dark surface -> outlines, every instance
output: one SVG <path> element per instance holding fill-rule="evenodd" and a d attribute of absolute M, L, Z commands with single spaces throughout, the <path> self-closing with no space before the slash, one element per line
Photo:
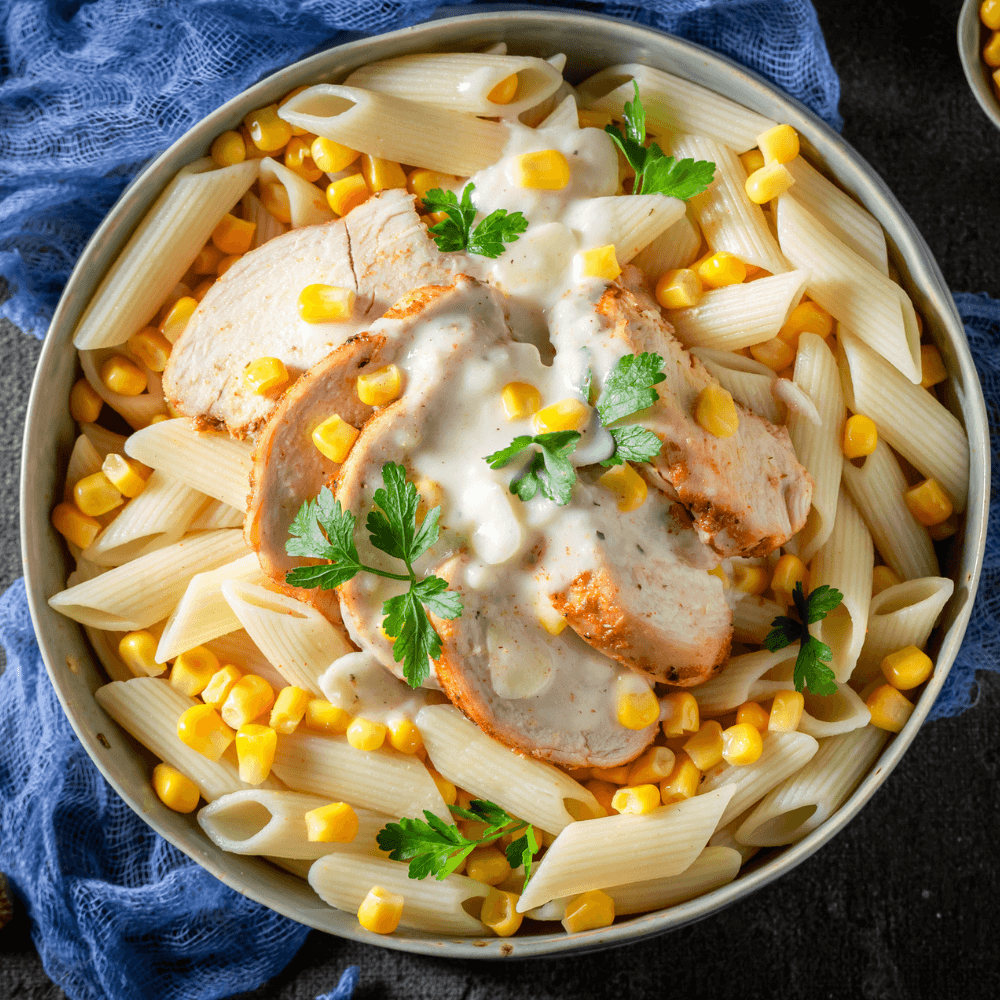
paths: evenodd
<path fill-rule="evenodd" d="M 959 718 L 926 725 L 885 786 L 840 836 L 786 877 L 738 906 L 671 935 L 611 952 L 529 962 L 480 964 L 439 961 L 363 946 L 314 932 L 281 976 L 240 1000 L 304 1000 L 331 989 L 347 964 L 362 965 L 357 1000 L 455 998 L 688 997 L 879 998 L 992 998 L 1000 996 L 997 809 L 1000 680 L 986 674 L 978 706 Z M 1000 139 L 966 87 L 955 44 L 959 0 L 922 5 L 818 0 L 817 7 L 835 67 L 841 75 L 844 135 L 884 178 L 924 235 L 953 291 L 985 291 L 1000 298 L 1000 197 Z M 22 419 L 37 345 L 0 323 L 0 538 L 0 587 L 20 573 L 16 531 L 17 477 Z M 0 935 L 0 1000 L 17 997 L 48 1000 L 64 996 L 46 978 L 29 939 L 27 918 L 21 911 Z"/>

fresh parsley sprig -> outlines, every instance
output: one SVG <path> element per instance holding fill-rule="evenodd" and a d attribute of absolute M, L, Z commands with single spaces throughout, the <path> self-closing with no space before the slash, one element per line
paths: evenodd
<path fill-rule="evenodd" d="M 537 449 L 530 461 L 511 482 L 509 491 L 525 502 L 533 498 L 540 488 L 545 497 L 560 505 L 569 503 L 576 474 L 569 457 L 582 435 L 575 431 L 556 431 L 533 436 L 523 435 L 516 437 L 510 445 L 486 457 L 488 463 L 492 469 L 502 468 L 527 449 L 533 446 Z"/>
<path fill-rule="evenodd" d="M 477 211 L 471 200 L 475 184 L 469 183 L 464 187 L 460 201 L 454 192 L 441 189 L 432 189 L 423 198 L 424 209 L 430 213 L 443 212 L 449 217 L 429 228 L 429 232 L 441 252 L 451 252 L 463 250 L 490 258 L 497 258 L 505 251 L 505 244 L 515 242 L 528 226 L 528 222 L 521 212 L 508 213 L 506 209 L 499 209 L 491 213 L 473 228 Z"/>
<path fill-rule="evenodd" d="M 806 686 L 814 695 L 833 695 L 837 689 L 834 673 L 827 663 L 832 659 L 832 652 L 829 646 L 810 634 L 809 625 L 818 622 L 840 605 L 843 598 L 842 592 L 825 585 L 817 588 L 805 596 L 801 582 L 796 583 L 792 596 L 799 620 L 786 616 L 778 616 L 773 620 L 771 630 L 765 638 L 764 645 L 770 651 L 775 652 L 797 642 L 801 643 L 796 659 L 793 677 L 794 689 L 801 692 Z"/>
<path fill-rule="evenodd" d="M 661 194 L 687 200 L 707 189 L 714 177 L 715 163 L 710 161 L 696 161 L 690 158 L 676 161 L 674 157 L 665 155 L 655 142 L 646 147 L 645 113 L 640 98 L 638 84 L 634 81 L 635 101 L 625 103 L 623 114 L 625 133 L 615 126 L 607 124 L 605 131 L 622 152 L 635 174 L 632 194 Z"/>
<path fill-rule="evenodd" d="M 612 423 L 634 414 L 653 405 L 660 398 L 653 386 L 665 380 L 662 370 L 664 359 L 658 354 L 646 352 L 639 355 L 626 355 L 619 360 L 606 379 L 597 407 L 602 423 L 609 428 L 616 446 L 613 454 L 600 464 L 604 466 L 613 466 L 626 461 L 639 462 L 649 461 L 659 453 L 663 443 L 654 433 L 636 425 L 609 427 Z"/>
<path fill-rule="evenodd" d="M 286 574 L 286 582 L 297 587 L 330 589 L 344 584 L 360 572 L 409 583 L 408 591 L 383 602 L 384 631 L 394 638 L 393 657 L 403 664 L 403 674 L 411 687 L 419 687 L 429 674 L 429 659 L 437 659 L 441 653 L 441 639 L 426 615 L 427 610 L 448 621 L 462 615 L 461 596 L 447 588 L 447 581 L 432 575 L 418 580 L 412 564 L 438 540 L 440 507 L 431 508 L 418 526 L 416 516 L 420 497 L 414 485 L 406 480 L 404 467 L 388 462 L 382 469 L 384 487 L 374 491 L 374 509 L 367 515 L 366 524 L 372 546 L 405 563 L 406 573 L 393 573 L 361 562 L 354 539 L 356 517 L 343 509 L 326 486 L 314 500 L 304 502 L 290 525 L 286 551 L 290 555 L 326 560 L 326 564 L 297 567 Z"/>
<path fill-rule="evenodd" d="M 479 839 L 466 838 L 455 824 L 448 824 L 429 810 L 424 810 L 425 820 L 407 817 L 386 825 L 377 835 L 378 846 L 389 853 L 390 860 L 409 861 L 408 876 L 413 879 L 422 879 L 432 874 L 440 881 L 455 871 L 474 848 L 492 843 L 508 834 L 521 833 L 508 846 L 505 853 L 512 869 L 523 865 L 527 883 L 534 855 L 540 848 L 532 826 L 512 816 L 499 806 L 488 800 L 472 800 L 468 809 L 451 806 L 450 811 L 460 818 L 488 824 Z"/>

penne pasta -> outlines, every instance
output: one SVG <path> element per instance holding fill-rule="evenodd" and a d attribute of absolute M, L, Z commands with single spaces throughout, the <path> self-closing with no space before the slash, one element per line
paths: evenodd
<path fill-rule="evenodd" d="M 740 354 L 704 347 L 692 349 L 691 353 L 701 361 L 709 371 L 732 396 L 734 400 L 761 416 L 775 423 L 781 423 L 782 409 L 773 394 L 774 373 L 763 365 Z"/>
<path fill-rule="evenodd" d="M 222 664 L 232 664 L 245 673 L 252 673 L 264 677 L 276 692 L 287 685 L 287 681 L 267 660 L 247 633 L 242 628 L 208 641 L 203 644 L 214 653 Z"/>
<path fill-rule="evenodd" d="M 166 411 L 160 375 L 147 369 L 143 364 L 136 362 L 144 372 L 147 382 L 147 391 L 135 396 L 124 395 L 110 390 L 105 384 L 99 374 L 100 365 L 118 352 L 111 349 L 95 349 L 79 351 L 80 363 L 87 381 L 97 394 L 134 429 L 147 426 L 153 417 Z"/>
<path fill-rule="evenodd" d="M 785 609 L 771 599 L 754 595 L 740 596 L 733 610 L 733 620 L 734 638 L 739 641 L 762 645 L 775 617 L 784 614 Z"/>
<path fill-rule="evenodd" d="M 583 247 L 598 247 L 614 244 L 616 258 L 620 265 L 628 262 L 642 249 L 684 216 L 684 201 L 655 194 L 625 198 L 619 196 L 590 198 L 576 211 L 571 211 L 567 217 L 567 226 L 576 233 Z"/>
<path fill-rule="evenodd" d="M 222 528 L 242 528 L 246 517 L 244 512 L 221 501 L 213 499 L 208 499 L 201 510 L 188 526 L 187 531 L 215 530 Z"/>
<path fill-rule="evenodd" d="M 334 216 L 327 203 L 322 191 L 287 167 L 270 157 L 265 157 L 260 160 L 260 177 L 262 185 L 277 183 L 283 185 L 288 197 L 292 230 L 309 225 L 318 225 L 332 220 Z"/>
<path fill-rule="evenodd" d="M 636 255 L 632 263 L 640 269 L 647 278 L 654 282 L 666 271 L 686 267 L 694 261 L 701 245 L 701 233 L 686 213 Z"/>
<path fill-rule="evenodd" d="M 71 499 L 74 486 L 80 479 L 101 471 L 103 457 L 97 450 L 85 434 L 80 434 L 76 440 L 67 466 L 64 489 L 64 499 Z"/>
<path fill-rule="evenodd" d="M 289 227 L 276 219 L 264 207 L 259 198 L 251 192 L 247 192 L 242 199 L 243 218 L 254 224 L 253 249 L 257 249 L 264 244 L 288 231 Z"/>

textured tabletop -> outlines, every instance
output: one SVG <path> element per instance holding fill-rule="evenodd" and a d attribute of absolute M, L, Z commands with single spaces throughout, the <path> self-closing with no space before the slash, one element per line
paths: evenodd
<path fill-rule="evenodd" d="M 985 678 L 978 706 L 963 716 L 926 725 L 890 779 L 841 835 L 783 879 L 760 891 L 741 905 L 667 936 L 609 952 L 551 960 L 487 964 L 445 962 L 364 946 L 314 932 L 283 974 L 244 1000 L 307 1000 L 332 988 L 346 964 L 362 965 L 357 1000 L 421 1000 L 651 996 L 688 997 L 877 998 L 960 997 L 966 1000 L 1000 997 L 1000 950 L 997 946 L 996 900 L 1000 891 L 997 840 L 1000 681 L 993 674 Z M 928 241 L 952 290 L 1000 294 L 1000 139 L 966 87 L 954 41 L 960 0 L 928 3 L 815 1 L 834 64 L 841 77 L 844 136 L 883 177 Z M 9 325 L 0 325 L 0 589 L 21 573 L 17 531 L 17 482 L 23 415 L 39 345 Z M 0 999 L 56 1000 L 64 994 L 49 982 L 31 945 L 27 918 L 21 910 L 0 936 Z"/>

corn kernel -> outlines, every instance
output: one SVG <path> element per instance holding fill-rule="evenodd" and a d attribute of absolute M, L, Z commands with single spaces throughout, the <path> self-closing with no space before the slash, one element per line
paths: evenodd
<path fill-rule="evenodd" d="M 590 277 L 598 278 L 608 281 L 614 281 L 621 273 L 621 268 L 618 262 L 614 244 L 609 244 L 604 246 L 581 251 L 574 256 L 574 275 L 577 280 Z"/>
<path fill-rule="evenodd" d="M 191 266 L 190 271 L 196 275 L 204 275 L 215 274 L 217 269 L 218 264 L 223 255 L 213 244 L 209 243 L 202 247 Z"/>
<path fill-rule="evenodd" d="M 191 296 L 184 296 L 176 301 L 163 320 L 160 326 L 160 331 L 165 339 L 171 344 L 175 344 L 183 332 L 193 313 L 198 307 L 198 300 Z"/>
<path fill-rule="evenodd" d="M 287 190 L 282 182 L 275 181 L 261 185 L 260 198 L 262 206 L 274 219 L 286 225 L 291 224 L 291 204 L 289 195 Z"/>
<path fill-rule="evenodd" d="M 311 143 L 296 136 L 289 141 L 284 157 L 284 165 L 309 183 L 319 180 L 323 172 L 314 161 L 311 154 Z"/>
<path fill-rule="evenodd" d="M 613 794 L 612 807 L 618 814 L 641 815 L 651 812 L 661 805 L 660 790 L 656 784 L 648 783 L 636 786 L 620 788 Z"/>
<path fill-rule="evenodd" d="M 557 150 L 543 150 L 523 154 L 516 158 L 514 168 L 516 181 L 521 187 L 538 190 L 561 190 L 569 184 L 570 178 L 569 164 L 565 156 Z"/>
<path fill-rule="evenodd" d="M 177 735 L 187 746 L 211 760 L 218 760 L 236 737 L 234 731 L 225 724 L 214 707 L 210 705 L 199 704 L 191 707 L 182 713 L 177 722 Z"/>
<path fill-rule="evenodd" d="M 249 160 L 257 159 L 261 159 L 269 155 L 267 152 L 260 150 L 254 142 L 250 132 L 245 125 L 240 125 L 238 131 L 244 143 L 245 154 L 245 158 Z"/>
<path fill-rule="evenodd" d="M 171 342 L 155 327 L 150 326 L 142 329 L 127 340 L 127 347 L 150 371 L 162 372 L 165 368 L 170 356 L 172 347 Z"/>
<path fill-rule="evenodd" d="M 796 352 L 795 345 L 779 337 L 775 337 L 762 343 L 753 345 L 749 348 L 752 357 L 760 363 L 765 365 L 773 371 L 778 372 L 790 366 L 794 360 Z"/>
<path fill-rule="evenodd" d="M 254 234 L 256 230 L 256 224 L 247 220 L 242 220 L 231 214 L 225 214 L 214 230 L 211 237 L 212 242 L 219 251 L 225 255 L 244 254 L 250 250 Z"/>
<path fill-rule="evenodd" d="M 357 377 L 356 388 L 357 394 L 360 400 L 367 405 L 376 406 L 383 406 L 399 398 L 402 392 L 402 372 L 395 364 L 390 364 L 370 372 L 365 372 Z"/>
<path fill-rule="evenodd" d="M 275 754 L 278 734 L 270 726 L 255 724 L 244 724 L 238 729 L 235 739 L 239 769 L 240 780 L 247 784 L 254 786 L 261 784 L 269 776 Z"/>
<path fill-rule="evenodd" d="M 925 526 L 937 525 L 947 520 L 953 512 L 953 505 L 936 480 L 928 479 L 904 491 L 904 499 L 909 510 L 918 521 Z"/>
<path fill-rule="evenodd" d="M 353 174 L 332 182 L 326 189 L 326 197 L 330 209 L 339 216 L 343 216 L 347 214 L 354 208 L 366 201 L 371 194 L 362 174 Z"/>
<path fill-rule="evenodd" d="M 722 760 L 723 748 L 722 728 L 718 721 L 713 720 L 703 722 L 697 733 L 688 738 L 684 744 L 684 750 L 698 769 L 703 772 L 713 767 Z"/>
<path fill-rule="evenodd" d="M 216 137 L 211 146 L 210 153 L 212 159 L 220 167 L 228 167 L 244 161 L 247 154 L 245 142 L 241 134 L 235 131 L 227 130 Z"/>
<path fill-rule="evenodd" d="M 804 710 L 804 697 L 801 692 L 790 690 L 784 690 L 776 693 L 773 699 L 767 726 L 768 731 L 775 732 L 792 732 L 798 729 Z"/>
<path fill-rule="evenodd" d="M 348 743 L 356 749 L 364 751 L 373 751 L 379 749 L 384 743 L 387 733 L 387 728 L 384 724 L 358 717 L 351 722 L 346 731 Z"/>
<path fill-rule="evenodd" d="M 982 56 L 985 63 L 992 68 L 995 67 L 1000 67 L 1000 31 L 994 31 L 982 51 Z"/>
<path fill-rule="evenodd" d="M 193 781 L 177 769 L 165 763 L 158 763 L 154 769 L 152 777 L 152 785 L 158 797 L 164 805 L 176 812 L 184 814 L 192 812 L 197 806 L 200 798 L 200 791 Z"/>
<path fill-rule="evenodd" d="M 947 378 L 947 373 L 939 349 L 933 345 L 922 345 L 920 350 L 921 356 L 921 386 L 927 388 L 944 382 Z"/>
<path fill-rule="evenodd" d="M 745 191 L 750 200 L 757 204 L 764 204 L 784 193 L 793 185 L 794 179 L 789 171 L 781 162 L 771 162 L 748 176 L 745 182 Z"/>
<path fill-rule="evenodd" d="M 630 769 L 630 765 L 625 764 L 606 768 L 594 767 L 590 770 L 594 779 L 614 785 L 623 785 L 627 783 Z"/>
<path fill-rule="evenodd" d="M 312 698 L 306 707 L 305 726 L 310 729 L 339 735 L 345 733 L 352 720 L 352 716 L 344 710 L 323 699 Z"/>
<path fill-rule="evenodd" d="M 220 260 L 217 270 L 217 276 L 221 278 L 230 268 L 242 258 L 242 254 L 234 254 L 228 255 Z"/>
<path fill-rule="evenodd" d="M 499 937 L 508 937 L 514 934 L 520 928 L 524 914 L 517 912 L 516 907 L 520 897 L 517 893 L 492 888 L 484 899 L 480 913 L 480 920 Z"/>
<path fill-rule="evenodd" d="M 614 900 L 601 890 L 591 890 L 575 896 L 568 902 L 565 916 L 561 922 L 567 933 L 573 933 L 610 926 L 615 916 Z"/>
<path fill-rule="evenodd" d="M 335 802 L 324 806 L 318 807 L 305 813 L 307 837 L 310 842 L 331 843 L 349 843 L 354 841 L 358 834 L 359 822 L 356 812 L 349 804 L 342 802 Z"/>
<path fill-rule="evenodd" d="M 687 733 L 696 732 L 700 726 L 700 713 L 697 701 L 690 692 L 680 691 L 668 694 L 661 699 L 662 731 L 666 737 L 680 737 Z"/>
<path fill-rule="evenodd" d="M 733 567 L 733 587 L 745 594 L 758 595 L 763 594 L 771 581 L 767 566 L 758 566 L 736 563 Z"/>
<path fill-rule="evenodd" d="M 781 124 L 773 127 L 764 132 L 757 137 L 758 145 L 766 163 L 774 163 L 785 164 L 796 158 L 799 154 L 800 147 L 798 135 L 794 129 L 788 124 Z"/>
<path fill-rule="evenodd" d="M 703 388 L 696 399 L 694 416 L 696 421 L 701 428 L 715 437 L 726 438 L 735 434 L 739 430 L 740 420 L 738 411 L 730 393 L 720 385 L 711 383 Z"/>
<path fill-rule="evenodd" d="M 914 710 L 915 705 L 898 690 L 890 684 L 883 684 L 872 691 L 865 701 L 866 706 L 871 714 L 871 724 L 881 729 L 896 733 L 900 732 Z"/>
<path fill-rule="evenodd" d="M 118 648 L 119 656 L 131 672 L 137 676 L 156 676 L 163 673 L 165 669 L 165 664 L 158 662 L 155 655 L 158 644 L 153 634 L 146 630 L 139 630 L 126 633 L 119 642 Z"/>
<path fill-rule="evenodd" d="M 656 282 L 655 292 L 656 301 L 664 308 L 671 309 L 689 308 L 697 305 L 703 293 L 702 283 L 696 272 L 689 268 L 666 270 Z"/>
<path fill-rule="evenodd" d="M 311 158 L 318 168 L 327 173 L 337 173 L 349 166 L 360 156 L 360 152 L 349 148 L 325 137 L 319 137 L 312 141 L 311 150 Z"/>
<path fill-rule="evenodd" d="M 231 690 L 244 674 L 235 665 L 226 665 L 213 673 L 208 683 L 202 691 L 201 696 L 203 702 L 217 708 L 224 704 Z"/>
<path fill-rule="evenodd" d="M 81 478 L 73 488 L 73 499 L 81 513 L 93 517 L 98 517 L 111 511 L 123 503 L 123 498 L 120 492 L 102 471 Z"/>
<path fill-rule="evenodd" d="M 407 754 L 414 754 L 423 747 L 423 741 L 418 729 L 412 721 L 404 717 L 398 717 L 389 720 L 387 726 L 389 743 L 395 750 Z"/>
<path fill-rule="evenodd" d="M 104 401 L 85 379 L 81 378 L 75 383 L 70 392 L 69 403 L 70 412 L 73 419 L 80 423 L 93 423 L 98 419 Z"/>
<path fill-rule="evenodd" d="M 270 709 L 274 701 L 274 691 L 270 684 L 263 678 L 253 674 L 246 674 L 237 681 L 228 694 L 221 711 L 222 717 L 226 724 L 236 729 L 254 720 Z"/>
<path fill-rule="evenodd" d="M 591 793 L 609 816 L 613 811 L 612 802 L 617 786 L 609 782 L 594 778 L 590 780 L 583 782 L 583 787 Z"/>
<path fill-rule="evenodd" d="M 710 288 L 716 288 L 741 283 L 746 279 L 746 266 L 744 262 L 734 255 L 724 251 L 711 254 L 703 260 L 692 266 L 702 283 Z"/>
<path fill-rule="evenodd" d="M 446 805 L 450 806 L 456 803 L 458 794 L 456 786 L 432 767 L 428 765 L 427 769 L 433 781 Z"/>
<path fill-rule="evenodd" d="M 214 283 L 214 278 L 210 277 L 199 283 L 192 291 L 192 297 L 200 303 L 203 299 Z"/>
<path fill-rule="evenodd" d="M 352 290 L 325 284 L 312 284 L 303 288 L 298 299 L 298 309 L 300 317 L 307 323 L 338 322 L 350 319 L 354 310 L 356 295 Z"/>
<path fill-rule="evenodd" d="M 278 117 L 277 113 L 278 105 L 273 104 L 256 110 L 245 116 L 244 123 L 256 147 L 263 152 L 272 153 L 282 149 L 292 137 L 292 130 L 289 123 Z"/>
<path fill-rule="evenodd" d="M 599 477 L 598 484 L 612 493 L 616 498 L 616 504 L 619 511 L 628 512 L 636 509 L 642 505 L 647 498 L 648 490 L 646 482 L 629 463 L 623 463 L 622 465 L 613 467 Z"/>
<path fill-rule="evenodd" d="M 660 712 L 659 702 L 654 691 L 645 684 L 640 678 L 629 675 L 619 679 L 618 683 L 616 716 L 620 724 L 629 730 L 641 730 L 657 722 Z"/>
<path fill-rule="evenodd" d="M 206 688 L 212 677 L 219 669 L 219 662 L 215 654 L 203 646 L 197 646 L 178 655 L 174 661 L 169 680 L 173 687 L 191 697 L 198 695 Z M 230 719 L 224 720 L 231 725 Z"/>
<path fill-rule="evenodd" d="M 582 431 L 590 421 L 591 409 L 587 404 L 576 398 L 569 397 L 550 405 L 536 412 L 533 419 L 535 431 L 539 434 L 565 430 Z"/>
<path fill-rule="evenodd" d="M 446 496 L 440 483 L 422 476 L 413 481 L 419 496 L 416 517 L 417 524 L 421 524 L 429 511 L 436 507 L 440 507 L 443 511 Z"/>
<path fill-rule="evenodd" d="M 890 587 L 895 586 L 903 582 L 901 578 L 888 566 L 882 565 L 874 567 L 873 574 L 872 596 L 874 597 Z"/>
<path fill-rule="evenodd" d="M 68 541 L 82 549 L 88 548 L 93 542 L 102 529 L 101 523 L 94 518 L 81 512 L 74 504 L 64 502 L 57 505 L 52 512 L 51 518 L 54 528 Z"/>
<path fill-rule="evenodd" d="M 780 557 L 774 568 L 772 575 L 771 586 L 777 603 L 788 606 L 792 601 L 792 594 L 797 583 L 801 583 L 804 590 L 806 586 L 807 572 L 805 564 L 797 556 L 786 553 Z"/>
<path fill-rule="evenodd" d="M 813 333 L 825 339 L 833 332 L 833 316 L 815 302 L 807 300 L 799 303 L 792 311 L 777 335 L 780 339 L 796 345 L 800 336 L 805 332 Z"/>
<path fill-rule="evenodd" d="M 887 681 L 898 690 L 908 691 L 924 683 L 933 673 L 934 665 L 929 656 L 915 645 L 910 645 L 886 655 L 881 662 L 881 669 Z"/>
<path fill-rule="evenodd" d="M 243 383 L 256 394 L 264 395 L 272 390 L 283 386 L 288 382 L 289 376 L 284 364 L 279 358 L 271 357 L 262 357 L 256 359 L 248 364 L 243 371 Z"/>
<path fill-rule="evenodd" d="M 361 160 L 361 172 L 370 191 L 374 193 L 389 189 L 406 188 L 407 182 L 406 175 L 399 163 L 362 153 Z"/>
<path fill-rule="evenodd" d="M 510 875 L 511 868 L 504 853 L 494 846 L 481 846 L 473 849 L 467 857 L 465 872 L 466 876 L 478 882 L 489 885 L 494 886 L 501 882 Z"/>
<path fill-rule="evenodd" d="M 536 413 L 540 407 L 541 397 L 538 389 L 529 383 L 519 382 L 511 382 L 504 387 L 501 394 L 503 406 L 506 417 L 510 421 L 525 418 Z"/>
<path fill-rule="evenodd" d="M 842 452 L 846 458 L 851 459 L 866 457 L 875 451 L 878 443 L 878 433 L 876 425 L 869 417 L 861 414 L 854 414 L 847 419 L 844 426 L 842 438 Z"/>
<path fill-rule="evenodd" d="M 749 722 L 738 722 L 723 731 L 722 735 L 723 743 L 722 758 L 732 765 L 748 765 L 754 763 L 760 758 L 763 748 L 763 743 L 760 730 L 754 725 Z"/>
<path fill-rule="evenodd" d="M 114 452 L 109 452 L 102 465 L 102 472 L 124 497 L 133 498 L 139 495 L 145 488 L 149 472 L 142 464 L 132 459 L 124 457 Z"/>
<path fill-rule="evenodd" d="M 667 778 L 673 770 L 675 759 L 675 755 L 672 750 L 661 746 L 651 746 L 630 765 L 626 784 L 630 786 L 636 786 L 659 782 Z"/>
<path fill-rule="evenodd" d="M 546 598 L 542 598 L 536 605 L 537 619 L 542 628 L 550 635 L 556 636 L 561 634 L 568 625 L 566 618 L 552 607 Z"/>
<path fill-rule="evenodd" d="M 337 464 L 343 464 L 360 432 L 335 414 L 316 427 L 311 436 L 314 446 L 326 457 Z"/>
<path fill-rule="evenodd" d="M 696 794 L 702 778 L 702 773 L 688 754 L 683 751 L 677 751 L 674 767 L 670 775 L 660 784 L 661 800 L 665 806 L 691 797 Z"/>
<path fill-rule="evenodd" d="M 737 724 L 749 724 L 761 732 L 768 731 L 769 713 L 758 702 L 748 701 L 739 706 L 736 713 Z"/>
<path fill-rule="evenodd" d="M 411 171 L 407 178 L 407 190 L 422 200 L 431 190 L 442 189 L 454 183 L 456 178 L 450 175 L 427 169 L 421 168 Z"/>
<path fill-rule="evenodd" d="M 101 366 L 100 373 L 101 380 L 108 390 L 126 396 L 137 396 L 144 392 L 147 386 L 147 377 L 144 371 L 125 357 L 118 355 L 114 355 L 105 360 Z"/>
<path fill-rule="evenodd" d="M 360 905 L 357 915 L 360 925 L 369 931 L 380 934 L 389 934 L 394 932 L 400 923 L 405 897 L 374 885 Z"/>
<path fill-rule="evenodd" d="M 518 88 L 518 77 L 516 73 L 504 78 L 493 87 L 487 96 L 487 100 L 491 103 L 502 105 L 506 105 L 512 102 L 516 95 Z"/>
<path fill-rule="evenodd" d="M 287 735 L 293 732 L 304 718 L 311 696 L 310 692 L 294 686 L 289 686 L 279 690 L 269 718 L 269 725 L 278 733 Z"/>
<path fill-rule="evenodd" d="M 984 25 L 992 30 L 996 30 L 1000 29 L 1000 0 L 983 0 L 979 9 L 979 16 L 981 21 Z"/>

